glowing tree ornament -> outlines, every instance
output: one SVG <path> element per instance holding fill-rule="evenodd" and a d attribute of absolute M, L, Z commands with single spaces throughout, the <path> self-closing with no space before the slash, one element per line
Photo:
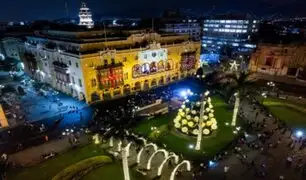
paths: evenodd
<path fill-rule="evenodd" d="M 174 127 L 179 131 L 185 134 L 192 136 L 197 136 L 197 141 L 195 149 L 200 151 L 202 136 L 208 136 L 217 129 L 217 121 L 214 116 L 213 104 L 212 106 L 210 96 L 208 91 L 201 96 L 197 94 L 189 93 L 188 95 L 188 99 L 185 100 L 182 105 L 173 121 L 174 123 Z"/>

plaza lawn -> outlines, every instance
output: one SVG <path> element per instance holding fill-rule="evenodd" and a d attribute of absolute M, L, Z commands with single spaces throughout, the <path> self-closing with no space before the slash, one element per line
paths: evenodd
<path fill-rule="evenodd" d="M 100 179 L 107 180 L 116 180 L 125 179 L 123 178 L 124 176 L 122 166 L 122 164 L 118 162 L 117 163 L 109 165 L 104 166 L 99 168 L 92 171 L 83 178 L 82 180 L 102 180 Z M 135 171 L 130 170 L 130 176 L 131 180 L 145 180 L 148 178 L 145 176 L 143 176 Z"/>
<path fill-rule="evenodd" d="M 273 98 L 268 98 L 263 101 L 263 103 L 273 115 L 283 121 L 294 129 L 298 129 L 302 128 L 306 129 L 306 118 L 305 120 L 306 114 L 306 104 L 303 104 L 296 102 L 281 99 Z"/>
<path fill-rule="evenodd" d="M 52 178 L 58 173 L 65 168 L 82 160 L 95 156 L 103 155 L 104 153 L 103 149 L 98 148 L 97 145 L 91 144 L 85 146 L 70 150 L 55 158 L 46 161 L 40 164 L 28 168 L 18 169 L 11 171 L 8 172 L 8 179 L 11 180 L 37 180 L 50 179 Z"/>
<path fill-rule="evenodd" d="M 200 152 L 193 150 L 188 147 L 191 144 L 196 145 L 196 137 L 191 137 L 183 134 L 177 131 L 173 128 L 168 134 L 159 138 L 158 142 L 166 145 L 166 148 L 172 151 L 177 153 L 181 153 L 189 159 L 195 159 L 199 157 L 204 155 L 210 157 L 214 155 L 219 151 L 230 143 L 235 137 L 232 132 L 233 131 L 232 127 L 225 125 L 225 122 L 231 122 L 232 116 L 232 111 L 229 107 L 221 98 L 217 97 L 212 97 L 212 103 L 214 106 L 214 112 L 216 119 L 218 123 L 218 129 L 216 133 L 208 137 L 202 137 L 201 150 Z M 165 124 L 173 125 L 173 120 L 177 113 L 178 112 L 172 112 L 168 114 L 149 120 L 144 120 L 133 130 L 138 133 L 148 137 L 151 132 L 151 126 L 159 127 Z"/>

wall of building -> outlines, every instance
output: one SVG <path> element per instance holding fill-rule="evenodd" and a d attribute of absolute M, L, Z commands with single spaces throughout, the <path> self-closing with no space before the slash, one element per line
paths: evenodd
<path fill-rule="evenodd" d="M 302 68 L 306 66 L 306 45 L 280 45 L 264 44 L 260 44 L 256 49 L 256 51 L 252 54 L 249 66 L 249 69 L 254 72 L 259 72 L 274 75 L 285 76 L 283 75 L 296 76 L 299 68 Z"/>
<path fill-rule="evenodd" d="M 126 95 L 140 90 L 146 90 L 146 88 L 150 88 L 164 85 L 172 82 L 178 79 L 185 77 L 194 73 L 199 66 L 200 43 L 193 43 L 189 44 L 179 44 L 163 46 L 161 48 L 145 49 L 133 49 L 113 52 L 105 53 L 105 55 L 98 55 L 100 54 L 93 55 L 83 56 L 82 64 L 82 68 L 83 68 L 86 93 L 86 99 L 91 102 L 94 101 L 92 97 L 94 96 L 97 99 L 103 100 L 112 98 L 118 96 Z M 167 59 L 162 60 L 165 62 L 171 61 L 172 67 L 170 70 L 164 70 L 137 77 L 133 77 L 133 69 L 138 65 L 142 66 L 145 62 L 144 59 L 139 59 L 139 53 L 146 51 L 155 51 L 166 49 L 167 51 Z M 108 88 L 99 88 L 99 80 L 97 77 L 97 66 L 103 66 L 105 59 L 110 65 L 113 58 L 116 64 L 122 63 L 122 73 L 123 83 L 117 86 Z M 196 66 L 189 70 L 181 71 L 181 65 L 182 53 L 186 52 L 195 52 L 196 60 Z M 139 90 L 138 85 L 141 85 Z"/>
<path fill-rule="evenodd" d="M 9 37 L 7 38 L 3 38 L 1 42 L 3 50 L 4 50 L 4 54 L 2 54 L 6 57 L 14 59 L 19 60 L 21 59 L 20 54 L 20 45 L 24 43 L 18 38 L 13 38 Z"/>
<path fill-rule="evenodd" d="M 24 45 L 24 52 L 22 55 L 22 59 L 25 65 L 25 71 L 34 78 L 42 82 L 50 84 L 53 88 L 66 93 L 81 100 L 85 98 L 87 102 L 109 99 L 138 91 L 143 90 L 172 82 L 186 76 L 194 73 L 199 66 L 200 47 L 200 43 L 192 42 L 188 42 L 188 36 L 162 36 L 155 34 L 156 41 L 161 42 L 166 45 L 161 45 L 157 43 L 153 43 L 146 47 L 128 48 L 115 50 L 115 48 L 124 44 L 132 44 L 152 37 L 140 36 L 140 39 L 131 38 L 126 40 L 122 40 L 81 44 L 51 40 L 42 38 L 27 37 L 27 41 Z M 79 47 L 79 52 L 69 52 L 69 46 Z M 103 46 L 110 48 L 101 48 L 100 51 L 89 52 Z M 51 42 L 56 45 L 52 48 L 46 45 Z M 174 42 L 175 40 L 186 41 L 182 43 Z M 134 75 L 134 69 L 137 69 L 137 75 Z M 90 51 L 86 53 L 81 52 L 86 50 Z M 171 68 L 168 68 L 168 64 L 171 64 Z M 160 61 L 161 66 L 157 66 Z M 159 57 L 162 52 L 163 56 Z"/>

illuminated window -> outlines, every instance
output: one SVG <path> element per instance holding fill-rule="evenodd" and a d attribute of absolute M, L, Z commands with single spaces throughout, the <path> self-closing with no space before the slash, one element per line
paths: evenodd
<path fill-rule="evenodd" d="M 224 20 L 219 21 L 222 23 L 223 23 L 227 22 Z"/>
<path fill-rule="evenodd" d="M 79 68 L 79 66 L 77 62 L 76 62 L 75 66 L 76 64 L 76 68 Z"/>

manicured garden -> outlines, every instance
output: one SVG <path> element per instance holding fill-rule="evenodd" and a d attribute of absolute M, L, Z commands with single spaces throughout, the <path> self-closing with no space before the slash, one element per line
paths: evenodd
<path fill-rule="evenodd" d="M 275 98 L 267 97 L 263 102 L 264 106 L 276 117 L 283 121 L 288 125 L 295 129 L 299 129 L 301 128 L 306 129 L 306 118 L 305 120 L 306 114 L 306 104 L 304 104 L 287 100 Z"/>
<path fill-rule="evenodd" d="M 123 173 L 122 164 L 119 162 L 113 164 L 104 166 L 100 168 L 98 168 L 92 171 L 83 178 L 83 180 L 102 180 L 100 179 L 107 180 L 117 180 L 123 179 L 124 175 Z M 146 180 L 146 176 L 144 176 L 140 174 L 135 171 L 130 169 L 130 176 L 131 180 Z"/>
<path fill-rule="evenodd" d="M 91 144 L 86 146 L 70 150 L 54 158 L 32 167 L 19 169 L 16 169 L 8 172 L 8 179 L 13 180 L 20 180 L 29 179 L 33 180 L 52 179 L 57 173 L 71 165 L 88 158 L 96 156 L 103 155 L 105 151 L 99 148 L 95 145 Z"/>
<path fill-rule="evenodd" d="M 134 130 L 136 133 L 141 134 L 149 138 L 157 143 L 166 145 L 166 149 L 167 149 L 180 154 L 181 153 L 186 157 L 190 159 L 195 159 L 200 156 L 204 155 L 209 157 L 214 155 L 223 148 L 233 141 L 235 137 L 233 133 L 233 127 L 224 125 L 227 122 L 231 123 L 232 113 L 232 109 L 219 97 L 212 97 L 212 103 L 214 106 L 214 111 L 215 117 L 218 122 L 218 130 L 210 136 L 204 137 L 202 139 L 201 148 L 200 152 L 189 147 L 195 146 L 196 142 L 196 137 L 186 135 L 176 130 L 173 126 L 173 120 L 178 112 L 171 112 L 165 115 L 148 120 L 145 120 L 138 124 L 138 125 Z M 151 127 L 157 127 L 160 135 L 156 135 L 155 131 L 151 131 Z"/>

